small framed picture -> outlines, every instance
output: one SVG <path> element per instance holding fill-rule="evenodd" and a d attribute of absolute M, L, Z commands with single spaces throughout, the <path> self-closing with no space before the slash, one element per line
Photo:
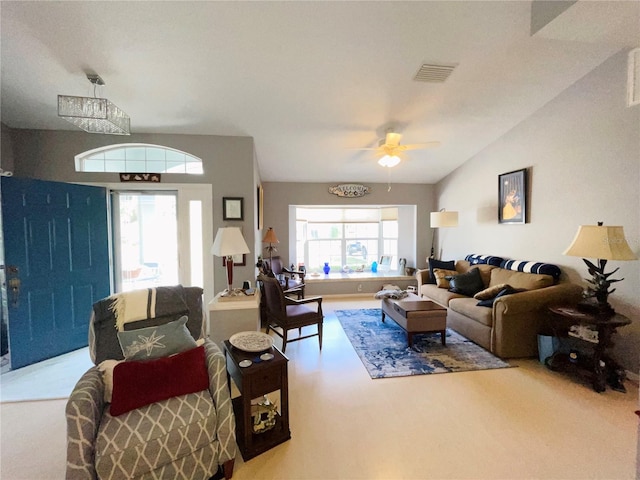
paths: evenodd
<path fill-rule="evenodd" d="M 233 264 L 237 266 L 245 266 L 246 264 L 246 254 L 238 254 L 233 256 Z M 226 257 L 222 257 L 223 266 L 227 267 L 226 266 Z"/>
<path fill-rule="evenodd" d="M 392 256 L 382 255 L 380 259 L 380 266 L 390 266 L 391 264 Z"/>
<path fill-rule="evenodd" d="M 498 213 L 499 223 L 504 224 L 522 224 L 526 223 L 527 215 L 527 169 L 523 169 L 499 175 L 499 192 Z"/>
<path fill-rule="evenodd" d="M 262 230 L 264 223 L 264 214 L 263 210 L 264 206 L 264 193 L 263 188 L 260 184 L 257 188 L 256 196 L 257 198 L 257 229 Z"/>
<path fill-rule="evenodd" d="M 240 197 L 223 197 L 223 220 L 237 220 L 242 221 L 244 220 L 243 203 L 244 198 Z"/>

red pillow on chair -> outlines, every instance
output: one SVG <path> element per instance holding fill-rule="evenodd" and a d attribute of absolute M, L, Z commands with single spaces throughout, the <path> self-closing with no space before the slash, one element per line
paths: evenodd
<path fill-rule="evenodd" d="M 110 415 L 116 416 L 146 405 L 177 396 L 201 391 L 209 388 L 209 378 L 206 363 L 204 345 L 172 356 L 148 361 L 129 361 L 119 363 L 113 370 L 113 389 Z"/>

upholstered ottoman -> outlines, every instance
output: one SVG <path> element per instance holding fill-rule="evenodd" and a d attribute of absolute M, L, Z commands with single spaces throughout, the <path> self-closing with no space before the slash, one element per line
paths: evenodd
<path fill-rule="evenodd" d="M 389 316 L 402 328 L 407 332 L 408 342 L 408 346 L 411 348 L 413 344 L 413 335 L 421 333 L 440 332 L 442 345 L 446 345 L 446 321 L 447 309 L 431 301 L 426 300 L 422 300 L 416 295 L 410 293 L 407 297 L 398 300 L 389 298 L 382 298 L 382 321 L 385 322 L 385 316 Z"/>

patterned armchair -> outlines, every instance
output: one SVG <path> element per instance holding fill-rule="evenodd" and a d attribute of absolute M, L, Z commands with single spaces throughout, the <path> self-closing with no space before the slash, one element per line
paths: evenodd
<path fill-rule="evenodd" d="M 208 479 L 223 470 L 225 478 L 231 478 L 236 454 L 235 423 L 228 385 L 225 358 L 217 345 L 204 336 L 201 288 L 176 286 L 147 289 L 149 300 L 143 320 L 126 313 L 114 304 L 117 295 L 94 303 L 89 334 L 89 350 L 94 366 L 83 375 L 75 387 L 66 406 L 67 430 L 67 479 Z M 122 394 L 123 367 L 147 368 L 155 364 L 172 366 L 175 359 L 193 353 L 201 354 L 197 360 L 208 388 L 176 396 L 175 392 L 164 395 L 174 395 L 119 414 L 112 409 Z M 199 340 L 199 346 L 174 355 L 141 362 L 130 358 L 125 359 L 114 324 L 121 326 L 120 331 L 159 329 L 179 322 L 190 342 Z M 171 388 L 192 376 L 191 371 L 174 371 L 169 382 L 163 382 Z M 104 365 L 114 365 L 112 385 Z M 112 404 L 105 400 L 105 391 L 112 391 Z M 133 383 L 143 383 L 134 369 Z M 126 308 L 130 311 L 136 310 L 130 301 Z M 123 325 L 120 317 L 128 317 Z M 152 385 L 157 377 L 151 377 Z M 125 395 L 131 393 L 128 386 Z"/>

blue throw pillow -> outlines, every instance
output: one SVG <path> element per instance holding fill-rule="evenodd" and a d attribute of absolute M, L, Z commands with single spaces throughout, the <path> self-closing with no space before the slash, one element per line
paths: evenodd
<path fill-rule="evenodd" d="M 196 347 L 196 342 L 186 326 L 188 316 L 183 316 L 177 320 L 162 325 L 118 332 L 117 335 L 125 360 L 147 360 L 165 357 Z"/>
<path fill-rule="evenodd" d="M 434 269 L 438 269 L 451 270 L 455 271 L 455 261 L 444 261 L 438 260 L 431 258 L 428 259 L 429 267 L 429 277 L 426 283 L 432 284 L 436 284 L 436 278 L 434 273 Z"/>

